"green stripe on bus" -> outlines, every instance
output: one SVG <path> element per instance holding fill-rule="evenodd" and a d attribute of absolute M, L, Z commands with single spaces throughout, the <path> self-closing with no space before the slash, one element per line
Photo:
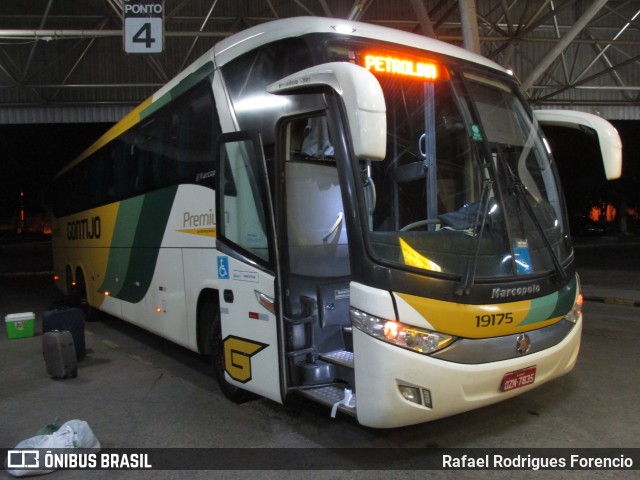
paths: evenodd
<path fill-rule="evenodd" d="M 558 295 L 558 301 L 555 309 L 551 316 L 555 316 L 554 317 L 566 315 L 573 307 L 574 305 L 577 293 L 577 281 L 575 275 L 571 281 L 561 289 L 559 290 Z"/>
<path fill-rule="evenodd" d="M 552 318 L 552 313 L 555 309 L 558 298 L 557 292 L 552 293 L 552 294 L 530 300 L 531 304 L 530 311 L 519 325 L 520 326 L 533 324 L 545 321 Z"/>
<path fill-rule="evenodd" d="M 545 321 L 546 320 L 566 315 L 571 309 L 575 301 L 577 283 L 575 278 L 558 291 L 544 297 L 531 300 L 531 306 L 529 314 L 525 318 L 519 325 L 527 325 Z"/>
<path fill-rule="evenodd" d="M 136 227 L 142 209 L 144 197 L 142 196 L 120 202 L 114 229 L 104 280 L 102 285 L 99 290 L 101 293 L 108 292 L 110 296 L 117 297 L 123 286 L 122 280 L 126 277 L 131 254 L 131 246 L 133 245 Z"/>
<path fill-rule="evenodd" d="M 136 254 L 130 257 L 126 275 L 123 280 L 123 285 L 116 298 L 133 303 L 137 303 L 143 299 L 147 292 L 152 280 L 160 248 L 178 186 L 173 186 L 145 195 L 138 220 L 138 224 L 133 241 L 132 248 L 136 250 Z"/>

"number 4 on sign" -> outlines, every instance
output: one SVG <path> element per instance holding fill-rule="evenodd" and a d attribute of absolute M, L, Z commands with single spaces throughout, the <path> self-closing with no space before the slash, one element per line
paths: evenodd
<path fill-rule="evenodd" d="M 146 49 L 152 49 L 152 44 L 156 42 L 151 33 L 151 24 L 147 21 L 138 31 L 138 32 L 134 34 L 132 41 L 135 43 L 144 43 Z"/>
<path fill-rule="evenodd" d="M 125 49 L 126 53 L 160 53 L 163 49 L 163 27 L 161 18 L 126 18 L 124 31 Z"/>

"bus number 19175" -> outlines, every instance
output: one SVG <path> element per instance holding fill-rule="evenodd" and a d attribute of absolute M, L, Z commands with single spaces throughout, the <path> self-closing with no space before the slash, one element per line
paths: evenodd
<path fill-rule="evenodd" d="M 481 315 L 476 315 L 476 327 L 478 328 L 496 326 L 504 324 L 509 324 L 513 323 L 513 312 L 508 312 L 506 313 L 489 314 Z"/>

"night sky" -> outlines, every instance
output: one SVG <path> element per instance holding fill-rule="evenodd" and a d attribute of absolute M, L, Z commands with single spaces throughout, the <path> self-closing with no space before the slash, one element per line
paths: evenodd
<path fill-rule="evenodd" d="M 0 125 L 0 220 L 14 215 L 20 203 L 20 191 L 25 193 L 25 207 L 33 212 L 43 210 L 44 195 L 56 173 L 86 148 L 109 128 L 112 124 L 88 123 L 86 124 L 12 125 Z"/>

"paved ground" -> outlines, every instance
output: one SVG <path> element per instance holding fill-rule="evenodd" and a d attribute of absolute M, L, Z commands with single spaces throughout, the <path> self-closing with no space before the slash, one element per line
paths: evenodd
<path fill-rule="evenodd" d="M 640 238 L 636 236 L 620 238 L 612 236 L 610 237 L 589 237 L 577 239 L 576 244 L 576 255 L 578 272 L 581 278 L 584 296 L 593 301 L 602 301 L 615 304 L 640 306 Z"/>
<path fill-rule="evenodd" d="M 347 417 L 330 420 L 327 409 L 298 398 L 285 407 L 263 399 L 237 406 L 226 401 L 210 376 L 208 363 L 199 356 L 116 319 L 88 324 L 86 334 L 88 357 L 80 363 L 78 379 L 52 380 L 46 374 L 41 352 L 41 336 L 11 341 L 0 333 L 0 448 L 12 448 L 17 442 L 31 436 L 57 416 L 64 420 L 75 418 L 87 420 L 105 448 L 211 447 L 218 448 L 268 448 L 274 455 L 287 454 L 295 466 L 301 460 L 291 456 L 291 448 L 330 448 L 334 447 L 373 448 L 411 448 L 439 447 L 444 448 L 640 448 L 637 417 L 640 401 L 637 341 L 640 337 L 640 309 L 633 306 L 640 298 L 640 241 L 623 238 L 582 239 L 577 249 L 578 268 L 586 297 L 585 324 L 581 354 L 575 370 L 567 376 L 507 402 L 427 424 L 392 430 L 374 430 L 361 427 Z M 35 331 L 41 332 L 40 315 L 55 296 L 48 274 L 48 244 L 30 246 L 26 257 L 24 247 L 0 245 L 0 318 L 11 312 L 32 311 L 39 313 Z M 477 472 L 333 471 L 305 472 L 305 478 L 423 478 L 511 478 L 539 478 L 539 472 Z M 57 471 L 48 478 L 244 478 L 257 472 L 238 471 L 190 472 Z M 257 471 L 259 478 L 299 478 L 299 471 Z M 598 478 L 635 478 L 634 472 L 608 472 L 598 472 Z M 545 478 L 575 478 L 575 471 L 545 472 Z"/>

